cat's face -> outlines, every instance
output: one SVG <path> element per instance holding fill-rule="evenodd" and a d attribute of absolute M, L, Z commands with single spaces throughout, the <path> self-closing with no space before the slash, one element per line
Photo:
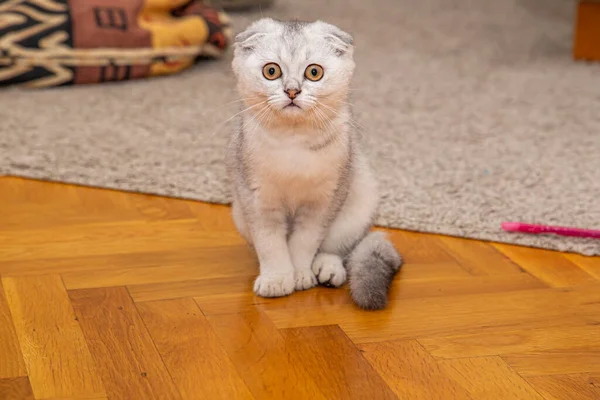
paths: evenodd
<path fill-rule="evenodd" d="M 322 121 L 324 115 L 331 118 L 347 98 L 349 85 L 354 69 L 352 37 L 335 26 L 321 22 L 308 23 L 296 22 L 281 22 L 270 19 L 261 19 L 237 36 L 232 66 L 238 81 L 238 89 L 244 100 L 258 119 L 262 115 L 266 118 L 297 121 L 302 119 Z"/>

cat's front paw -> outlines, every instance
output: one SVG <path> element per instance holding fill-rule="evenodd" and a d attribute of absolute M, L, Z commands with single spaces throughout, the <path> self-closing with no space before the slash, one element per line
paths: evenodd
<path fill-rule="evenodd" d="M 279 297 L 288 295 L 294 292 L 295 284 L 294 274 L 291 273 L 287 274 L 262 274 L 257 277 L 254 284 L 254 291 L 258 296 L 265 297 Z"/>
<path fill-rule="evenodd" d="M 295 278 L 295 290 L 306 290 L 311 288 L 317 285 L 317 279 L 315 275 L 312 270 L 308 269 L 302 270 L 296 270 L 294 280 Z"/>
<path fill-rule="evenodd" d="M 333 254 L 320 253 L 316 256 L 312 265 L 312 269 L 317 278 L 318 282 L 322 285 L 330 287 L 338 287 L 342 285 L 346 282 L 347 276 L 346 269 L 344 268 L 342 259 L 338 256 Z"/>

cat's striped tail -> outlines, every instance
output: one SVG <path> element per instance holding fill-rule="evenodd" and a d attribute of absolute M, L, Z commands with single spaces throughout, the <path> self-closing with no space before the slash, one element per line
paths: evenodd
<path fill-rule="evenodd" d="M 347 260 L 347 269 L 349 277 L 350 294 L 354 302 L 360 307 L 367 310 L 376 310 L 385 308 L 388 301 L 388 293 L 391 282 L 402 264 L 402 258 L 383 232 L 369 232 L 350 254 Z"/>

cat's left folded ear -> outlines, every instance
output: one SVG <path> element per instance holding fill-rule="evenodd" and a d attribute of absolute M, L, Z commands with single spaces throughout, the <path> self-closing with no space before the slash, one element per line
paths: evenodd
<path fill-rule="evenodd" d="M 315 24 L 321 29 L 324 35 L 326 41 L 329 42 L 334 49 L 337 55 L 341 57 L 342 56 L 353 50 L 354 43 L 354 39 L 350 33 L 344 31 L 338 27 L 334 25 L 321 21 L 317 21 Z"/>

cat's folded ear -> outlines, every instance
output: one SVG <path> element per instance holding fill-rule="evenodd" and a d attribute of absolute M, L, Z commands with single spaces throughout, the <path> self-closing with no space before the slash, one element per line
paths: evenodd
<path fill-rule="evenodd" d="M 235 36 L 234 45 L 235 47 L 240 49 L 245 52 L 252 51 L 255 47 L 257 41 L 263 37 L 270 31 L 272 30 L 272 25 L 276 23 L 274 19 L 268 18 L 263 18 L 257 21 L 256 21 L 243 31 L 239 33 Z"/>
<path fill-rule="evenodd" d="M 354 41 L 352 35 L 344 31 L 338 27 L 334 25 L 320 21 L 317 21 L 315 24 L 324 36 L 325 40 L 329 42 L 338 56 L 342 56 L 353 50 Z"/>

